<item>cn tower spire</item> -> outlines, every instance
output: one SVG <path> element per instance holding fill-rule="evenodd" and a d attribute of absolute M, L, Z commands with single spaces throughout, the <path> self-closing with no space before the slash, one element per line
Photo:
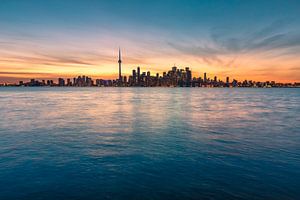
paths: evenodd
<path fill-rule="evenodd" d="M 121 51 L 119 46 L 119 57 L 118 61 L 119 65 L 119 82 L 122 83 L 122 79 L 121 70 L 121 62 L 122 64 L 121 55 Z"/>

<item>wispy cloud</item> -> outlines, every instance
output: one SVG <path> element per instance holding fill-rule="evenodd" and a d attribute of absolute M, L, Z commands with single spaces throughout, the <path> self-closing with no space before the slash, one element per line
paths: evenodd
<path fill-rule="evenodd" d="M 201 40 L 191 41 L 187 40 L 182 42 L 168 42 L 169 46 L 184 54 L 199 57 L 207 64 L 217 63 L 221 65 L 226 66 L 233 64 L 240 54 L 251 54 L 255 53 L 258 55 L 261 53 L 274 52 L 274 56 L 278 57 L 290 55 L 299 55 L 300 52 L 294 48 L 300 47 L 300 35 L 299 30 L 291 30 L 287 27 L 292 23 L 285 20 L 278 20 L 265 27 L 258 30 L 249 32 L 241 31 L 237 34 L 233 32 L 230 28 L 219 27 L 215 27 L 211 29 L 209 40 Z M 275 53 L 280 50 L 282 55 Z"/>

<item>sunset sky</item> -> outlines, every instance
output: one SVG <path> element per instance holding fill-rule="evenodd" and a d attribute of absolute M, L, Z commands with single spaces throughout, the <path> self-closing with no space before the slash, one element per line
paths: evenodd
<path fill-rule="evenodd" d="M 123 75 L 129 75 L 132 69 L 140 66 L 143 71 L 149 70 L 153 73 L 167 71 L 175 64 L 178 67 L 191 67 L 194 76 L 200 77 L 206 71 L 210 77 L 217 76 L 224 80 L 226 76 L 240 80 L 247 79 L 264 81 L 269 80 L 284 82 L 291 82 L 300 81 L 300 0 L 259 0 L 255 1 L 237 0 L 130 0 L 6 0 L 0 0 L 0 82 L 14 82 L 31 78 L 46 79 L 61 77 L 71 77 L 81 75 L 88 75 L 94 78 L 116 78 L 118 71 L 117 54 L 120 45 L 123 56 Z"/>

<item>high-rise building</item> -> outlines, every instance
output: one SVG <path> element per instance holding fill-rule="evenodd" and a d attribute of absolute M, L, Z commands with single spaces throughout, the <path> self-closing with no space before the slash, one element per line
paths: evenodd
<path fill-rule="evenodd" d="M 147 73 L 146 80 L 146 86 L 149 87 L 150 85 L 150 79 L 151 75 L 149 70 Z"/>
<path fill-rule="evenodd" d="M 234 86 L 232 87 L 237 87 L 238 85 L 238 81 L 234 79 L 233 80 L 232 85 Z"/>
<path fill-rule="evenodd" d="M 173 66 L 172 69 L 173 72 L 175 73 L 177 69 L 177 67 L 175 66 Z"/>
<path fill-rule="evenodd" d="M 58 85 L 61 86 L 65 86 L 65 80 L 62 78 L 58 78 Z"/>
<path fill-rule="evenodd" d="M 226 87 L 229 87 L 229 77 L 226 77 Z"/>
<path fill-rule="evenodd" d="M 204 76 L 204 83 L 207 83 L 207 75 L 205 71 Z"/>
<path fill-rule="evenodd" d="M 192 74 L 188 67 L 186 67 L 186 86 L 189 87 L 191 86 Z"/>
<path fill-rule="evenodd" d="M 121 68 L 122 61 L 121 60 L 121 51 L 119 47 L 119 57 L 118 61 L 119 65 L 119 82 L 122 83 L 122 79 Z"/>
<path fill-rule="evenodd" d="M 137 78 L 136 75 L 136 70 L 132 70 L 133 84 L 135 85 L 137 81 L 136 78 Z"/>
<path fill-rule="evenodd" d="M 81 79 L 81 86 L 86 86 L 86 78 L 84 74 Z"/>
<path fill-rule="evenodd" d="M 141 67 L 137 67 L 137 81 L 139 87 L 140 85 L 141 79 L 140 68 Z"/>

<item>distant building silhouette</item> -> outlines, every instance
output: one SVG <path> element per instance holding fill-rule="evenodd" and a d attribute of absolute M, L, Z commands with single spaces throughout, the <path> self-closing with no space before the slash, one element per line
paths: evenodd
<path fill-rule="evenodd" d="M 137 67 L 137 85 L 140 86 L 141 79 L 140 68 L 141 67 Z"/>
<path fill-rule="evenodd" d="M 133 87 L 137 86 L 142 87 L 300 87 L 300 83 L 276 83 L 275 81 L 257 82 L 250 80 L 245 80 L 240 82 L 235 79 L 231 82 L 228 76 L 224 82 L 220 78 L 219 81 L 215 75 L 213 79 L 208 78 L 205 71 L 203 79 L 200 77 L 192 77 L 192 72 L 189 67 L 184 68 L 186 69 L 181 69 L 175 66 L 172 67 L 171 70 L 163 72 L 161 77 L 158 72 L 155 76 L 151 76 L 151 71 L 142 72 L 138 65 L 137 70 L 133 69 L 132 74 L 128 77 L 122 75 L 122 62 L 121 51 L 119 47 L 118 63 L 119 65 L 119 75 L 118 79 L 114 80 L 110 80 L 96 79 L 94 83 L 92 78 L 84 75 L 72 78 L 73 82 L 68 77 L 67 82 L 62 78 L 58 78 L 58 82 L 54 84 L 53 80 L 44 80 L 40 81 L 38 80 L 32 79 L 28 82 L 19 81 L 19 84 L 0 84 L 0 86 L 27 86 L 31 87 L 36 86 L 62 86 L 85 87 L 90 87 L 94 86 L 101 87 Z"/>
<path fill-rule="evenodd" d="M 119 65 L 119 82 L 121 85 L 123 81 L 122 80 L 121 66 L 122 62 L 121 57 L 121 51 L 119 47 L 119 57 L 118 61 Z"/>
<path fill-rule="evenodd" d="M 62 78 L 58 78 L 58 86 L 65 86 L 65 80 Z"/>

